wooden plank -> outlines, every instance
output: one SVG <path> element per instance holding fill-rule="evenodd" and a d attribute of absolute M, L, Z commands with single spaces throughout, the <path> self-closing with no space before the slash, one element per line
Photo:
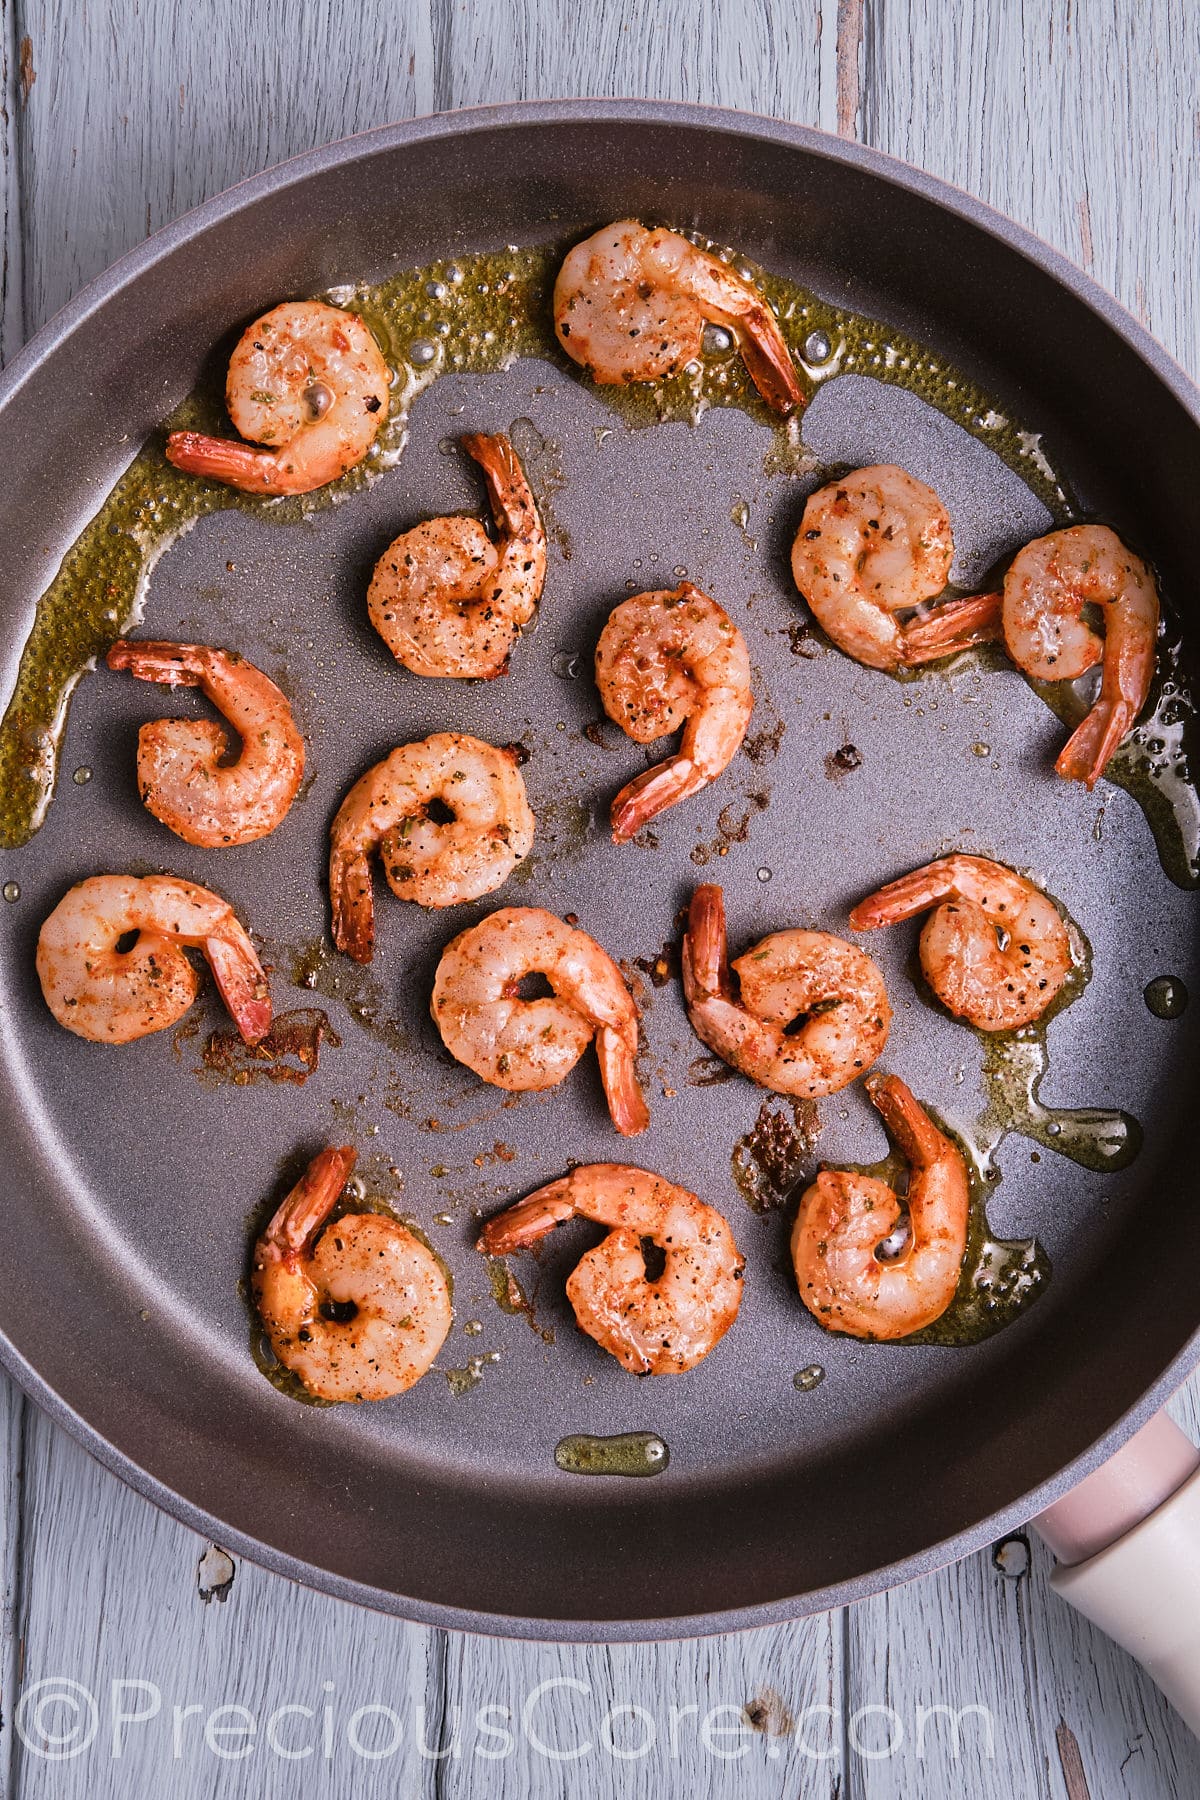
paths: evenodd
<path fill-rule="evenodd" d="M 957 182 L 1028 225 L 1077 260 L 1139 315 L 1195 373 L 1200 367 L 1200 318 L 1191 284 L 1176 279 L 1196 240 L 1198 195 L 1185 176 L 1196 139 L 1200 41 L 1194 23 L 1167 2 L 1082 6 L 1041 0 L 1016 8 L 976 5 L 950 9 L 920 0 L 881 0 L 867 8 L 864 53 L 868 77 L 862 117 L 866 140 Z M 1036 1536 L 995 1558 L 989 1552 L 851 1611 L 846 1671 L 853 1697 L 886 1694 L 907 1725 L 921 1706 L 981 1704 L 991 1716 L 992 1742 L 978 1716 L 961 1724 L 961 1756 L 954 1758 L 949 1721 L 920 1756 L 911 1735 L 893 1759 L 850 1758 L 850 1794 L 870 1797 L 947 1792 L 1080 1796 L 1080 1770 L 1092 1795 L 1156 1796 L 1200 1791 L 1200 1748 L 1138 1666 L 1052 1594 L 1047 1584 L 1052 1560 Z M 1200 1383 L 1193 1381 L 1179 1403 L 1195 1434 L 1200 1424 Z"/>
<path fill-rule="evenodd" d="M 305 1794 L 343 1796 L 380 1782 L 390 1794 L 433 1795 L 437 1763 L 421 1746 L 437 1747 L 442 1709 L 443 1635 L 340 1603 L 241 1562 L 230 1584 L 204 1596 L 234 1565 L 209 1554 L 203 1541 L 141 1499 L 32 1408 L 27 1459 L 23 1583 L 23 1682 L 11 1793 L 28 1800 L 118 1800 L 164 1793 L 182 1779 L 187 1796 L 253 1794 L 256 1800 L 291 1800 L 302 1784 Z M 59 1747 L 78 1753 L 57 1759 L 39 1753 L 39 1723 L 50 1735 L 78 1732 Z"/>
<path fill-rule="evenodd" d="M 830 1741 L 829 1715 L 813 1711 L 808 1742 L 833 1758 L 808 1754 L 786 1723 L 809 1707 L 841 1707 L 840 1630 L 836 1614 L 744 1636 L 677 1644 L 581 1649 L 510 1644 L 488 1639 L 452 1639 L 446 1680 L 449 1701 L 471 1719 L 481 1699 L 500 1705 L 513 1733 L 513 1753 L 491 1765 L 488 1793 L 534 1797 L 574 1791 L 627 1796 L 673 1792 L 822 1795 L 836 1793 L 841 1771 L 839 1732 Z M 499 98 L 639 94 L 737 107 L 816 124 L 832 87 L 846 106 L 846 52 L 831 84 L 825 65 L 837 52 L 839 10 L 835 2 L 787 7 L 727 0 L 697 9 L 689 0 L 661 0 L 652 8 L 632 8 L 614 0 L 581 11 L 562 0 L 531 0 L 502 10 L 483 0 L 448 7 L 442 44 L 444 104 L 461 106 Z M 477 1792 L 478 1774 L 466 1761 L 451 1761 L 441 1776 L 447 1796 Z M 533 1715 L 537 1741 L 520 1724 L 522 1708 L 545 1680 L 584 1684 L 547 1689 Z M 637 1721 L 623 1712 L 613 1721 L 617 1751 L 606 1748 L 610 1710 L 632 1704 L 646 1707 L 650 1719 Z M 539 1743 L 558 1749 L 592 1745 L 578 1761 L 558 1762 Z M 767 1729 L 736 1725 L 746 1704 Z M 671 1707 L 699 1709 L 674 1721 Z M 643 1755 L 622 1756 L 652 1737 Z"/>
<path fill-rule="evenodd" d="M 427 0 L 363 7 L 340 0 L 273 0 L 269 8 L 228 0 L 222 8 L 178 6 L 174 0 L 110 0 L 82 7 L 76 0 L 26 0 L 21 15 L 36 78 L 22 120 L 26 311 L 29 330 L 36 329 L 74 293 L 151 230 L 242 178 L 299 152 L 376 124 L 433 110 L 433 33 Z"/>
<path fill-rule="evenodd" d="M 566 0 L 523 0 L 501 7 L 488 0 L 461 0 L 445 6 L 441 30 L 442 106 L 461 106 L 499 99 L 636 95 L 722 105 L 816 124 L 819 111 L 819 44 L 822 16 L 820 0 L 780 7 L 771 0 L 725 0 L 698 7 L 690 0 L 658 0 L 654 6 L 631 6 L 612 0 L 581 9 Z M 835 0 L 825 0 L 831 36 L 834 30 Z"/>
<path fill-rule="evenodd" d="M 785 1793 L 800 1800 L 835 1800 L 841 1790 L 841 1657 L 837 1615 L 825 1615 L 796 1625 L 674 1644 L 575 1647 L 511 1644 L 457 1635 L 450 1640 L 446 1688 L 464 1729 L 464 1752 L 483 1704 L 490 1705 L 497 1736 L 485 1740 L 496 1761 L 473 1764 L 467 1754 L 444 1765 L 438 1800 L 464 1800 L 486 1789 L 490 1800 L 547 1800 L 566 1793 L 626 1800 L 657 1800 L 665 1794 L 748 1800 Z"/>
<path fill-rule="evenodd" d="M 77 1758 L 47 1761 L 12 1732 L 17 1650 L 6 1656 L 0 1750 L 14 1795 L 97 1796 L 163 1792 L 183 1768 L 189 1793 L 294 1794 L 299 1768 L 313 1794 L 352 1792 L 381 1767 L 406 1794 L 430 1793 L 436 1762 L 420 1751 L 440 1730 L 442 1635 L 349 1608 L 245 1565 L 222 1597 L 203 1601 L 199 1571 L 207 1546 L 108 1475 L 34 1409 L 29 1410 L 27 1465 L 19 1455 L 20 1410 L 9 1413 L 7 1387 L 0 1394 L 0 1429 L 7 1437 L 5 1617 L 16 1596 L 20 1609 L 20 1680 L 25 1734 L 37 1743 L 37 1682 L 62 1678 L 79 1683 L 100 1710 L 97 1739 Z M 4 171 L 17 138 L 24 178 L 24 283 L 16 233 L 4 261 L 4 351 L 151 229 L 256 169 L 364 126 L 432 108 L 432 30 L 426 6 L 380 7 L 364 21 L 359 8 L 281 0 L 270 12 L 234 4 L 216 24 L 211 9 L 179 9 L 167 0 L 117 0 L 90 8 L 30 1 L 18 32 L 5 5 L 12 87 L 18 87 L 23 37 L 27 106 L 7 108 Z M 113 1681 L 154 1685 L 116 1689 L 117 1708 L 161 1707 L 154 1717 L 124 1727 L 119 1757 L 112 1754 Z M 386 1747 L 393 1727 L 384 1713 L 353 1715 L 374 1703 L 394 1709 L 404 1732 L 400 1749 L 380 1761 L 356 1751 Z M 245 1706 L 255 1722 L 255 1739 L 221 1738 L 220 1727 L 242 1717 L 216 1713 L 226 1705 Z M 66 1730 L 70 1715 L 50 1703 L 42 1718 L 47 1730 Z M 255 1746 L 243 1766 L 225 1759 L 247 1740 Z M 278 1712 L 282 1706 L 309 1707 L 316 1717 Z M 206 1582 L 223 1567 L 210 1555 Z M 22 1510 L 13 1497 L 24 1473 Z"/>
<path fill-rule="evenodd" d="M 13 1711 L 21 1677 L 19 1631 L 22 1571 L 22 1503 L 25 1435 L 30 1409 L 21 1390 L 0 1374 L 0 1442 L 5 1460 L 0 1484 L 0 1780 L 6 1792 L 13 1754 Z M 21 97 L 20 77 L 21 43 L 16 9 L 11 0 L 0 0 L 0 364 L 7 362 L 24 341 L 21 222 L 17 148 Z"/>
<path fill-rule="evenodd" d="M 935 0 L 878 0 L 868 7 L 865 56 L 874 78 L 864 116 L 864 139 L 965 187 L 1048 239 L 1097 277 L 1193 372 L 1200 368 L 1200 314 L 1190 273 L 1200 232 L 1200 185 L 1192 177 L 1200 126 L 1197 103 L 1200 39 L 1195 10 L 1171 0 L 1026 0 L 1021 6 L 974 4 L 948 7 Z"/>

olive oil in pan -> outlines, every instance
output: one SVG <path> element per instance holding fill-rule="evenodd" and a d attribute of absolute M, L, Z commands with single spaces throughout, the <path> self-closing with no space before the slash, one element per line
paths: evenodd
<path fill-rule="evenodd" d="M 1163 870 L 1175 885 L 1186 890 L 1200 888 L 1200 795 L 1194 773 L 1200 766 L 1200 724 L 1178 625 L 1165 607 L 1150 694 L 1140 720 L 1110 760 L 1103 778 L 1127 791 L 1143 811 L 1155 839 Z M 1094 674 L 1078 683 L 1028 682 L 1069 730 L 1074 730 L 1090 708 L 1090 694 L 1098 679 Z"/>
<path fill-rule="evenodd" d="M 1186 1009 L 1189 997 L 1187 987 L 1180 978 L 1172 976 L 1160 976 L 1151 980 L 1144 989 L 1144 999 L 1149 1010 L 1160 1020 L 1173 1020 L 1179 1018 Z"/>
<path fill-rule="evenodd" d="M 966 1164 L 970 1187 L 967 1238 L 957 1289 L 949 1307 L 941 1317 L 920 1331 L 889 1342 L 960 1347 L 982 1342 L 1008 1326 L 1044 1292 L 1051 1276 L 1050 1258 L 1037 1240 L 1005 1240 L 992 1234 L 987 1215 L 987 1201 L 1000 1177 L 982 1161 L 961 1132 L 950 1127 L 932 1106 L 925 1108 L 939 1129 L 959 1145 Z M 908 1177 L 908 1165 L 894 1149 L 884 1159 L 872 1165 L 842 1165 L 885 1182 L 903 1199 Z"/>
<path fill-rule="evenodd" d="M 661 1474 L 669 1464 L 669 1450 L 665 1441 L 654 1432 L 634 1431 L 605 1437 L 588 1434 L 573 1434 L 563 1438 L 556 1446 L 554 1460 L 559 1469 L 572 1474 L 642 1477 Z"/>
<path fill-rule="evenodd" d="M 1049 1107 L 1040 1100 L 1040 1087 L 1049 1067 L 1047 1031 L 1052 1020 L 1078 1000 L 1092 977 L 1091 946 L 1081 929 L 1059 904 L 1069 932 L 1073 967 L 1056 998 L 1040 1019 L 1014 1032 L 977 1033 L 983 1049 L 982 1074 L 987 1098 L 982 1114 L 964 1131 L 984 1172 L 991 1172 L 995 1152 L 1008 1134 L 1016 1133 L 1097 1173 L 1114 1173 L 1127 1168 L 1137 1157 L 1145 1137 L 1136 1118 L 1118 1109 Z"/>
<path fill-rule="evenodd" d="M 0 732 L 0 845 L 15 847 L 29 840 L 42 821 L 53 793 L 69 700 L 78 681 L 116 638 L 139 622 L 154 565 L 174 541 L 206 514 L 234 507 L 285 525 L 353 494 L 394 463 L 404 448 L 411 404 L 442 373 L 492 372 L 526 356 L 565 362 L 553 337 L 550 296 L 562 246 L 465 256 L 397 274 L 381 284 L 340 288 L 327 297 L 363 316 L 376 334 L 395 374 L 389 419 L 365 463 L 311 495 L 265 500 L 183 474 L 166 463 L 161 432 L 145 445 L 71 549 L 39 603 Z M 973 382 L 919 342 L 819 298 L 782 277 L 752 270 L 775 306 L 807 389 L 851 371 L 905 387 L 956 421 L 1010 464 L 1060 523 L 1073 515 L 1069 491 L 1035 435 L 999 411 Z M 663 383 L 592 390 L 634 427 L 669 419 L 696 422 L 711 406 L 740 407 L 773 433 L 767 468 L 783 474 L 817 467 L 803 445 L 803 414 L 780 423 L 753 389 L 729 332 L 709 329 L 702 357 Z M 1200 813 L 1187 758 L 1169 750 L 1195 717 L 1191 696 L 1176 669 L 1161 719 L 1141 745 L 1120 752 L 1116 773 L 1145 809 L 1169 874 L 1186 885 L 1200 885 Z M 230 433 L 221 400 L 214 390 L 197 390 L 176 411 L 163 428 Z"/>

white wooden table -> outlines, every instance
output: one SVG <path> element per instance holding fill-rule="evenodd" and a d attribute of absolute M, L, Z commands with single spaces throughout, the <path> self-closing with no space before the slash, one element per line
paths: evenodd
<path fill-rule="evenodd" d="M 1139 1670 L 1049 1594 L 1047 1552 L 1021 1540 L 846 1611 L 748 1635 L 658 1647 L 526 1647 L 445 1634 L 369 1615 L 225 1558 L 125 1489 L 14 1392 L 6 1391 L 0 1761 L 12 1796 L 291 1795 L 631 1795 L 970 1796 L 1164 1797 L 1200 1795 L 1200 1749 Z M 5 68 L 1 351 L 7 356 L 85 282 L 143 235 L 206 196 L 292 153 L 377 123 L 471 103 L 553 95 L 650 95 L 741 106 L 858 137 L 961 184 L 1040 232 L 1114 291 L 1195 375 L 1200 369 L 1200 311 L 1194 301 L 1200 184 L 1192 165 L 1200 136 L 1200 13 L 1180 0 L 591 0 L 192 0 L 2 0 Z M 1200 1436 L 1200 1381 L 1178 1400 L 1182 1422 Z M 64 1740 L 48 1757 L 38 1724 Z"/>

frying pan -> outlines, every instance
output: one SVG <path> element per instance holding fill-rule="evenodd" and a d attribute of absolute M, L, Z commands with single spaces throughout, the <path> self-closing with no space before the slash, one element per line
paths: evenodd
<path fill-rule="evenodd" d="M 1 1120 L 8 1172 L 0 1309 L 4 1363 L 36 1401 L 142 1493 L 246 1555 L 333 1593 L 429 1623 L 560 1639 L 668 1637 L 762 1623 L 849 1601 L 973 1550 L 1063 1494 L 1157 1409 L 1197 1359 L 1196 1013 L 1165 1023 L 1145 1010 L 1143 986 L 1164 973 L 1196 985 L 1195 906 L 1164 874 L 1139 807 L 1105 783 L 1092 795 L 1050 773 L 1063 728 L 1016 674 L 967 663 L 903 687 L 836 654 L 793 656 L 786 551 L 816 473 L 766 474 L 764 428 L 739 410 L 635 431 L 575 372 L 552 360 L 437 381 L 415 404 L 406 452 L 376 484 L 290 527 L 251 509 L 207 517 L 159 563 L 141 631 L 232 644 L 286 681 L 310 745 L 313 785 L 273 838 L 214 854 L 175 841 L 140 806 L 132 775 L 137 724 L 191 703 L 99 671 L 73 700 L 57 797 L 39 834 L 1 860 L 21 899 L 3 907 Z M 531 749 L 526 777 L 540 832 L 528 879 L 499 898 L 572 913 L 618 958 L 654 960 L 706 859 L 724 885 L 735 949 L 789 923 L 843 930 L 853 900 L 946 848 L 972 849 L 1036 871 L 1091 938 L 1094 978 L 1050 1029 L 1045 1101 L 1124 1108 L 1145 1127 L 1141 1156 L 1121 1174 L 1096 1174 L 1012 1134 L 999 1150 L 989 1217 L 1004 1238 L 1038 1237 L 1054 1268 L 1046 1294 L 1008 1329 L 969 1348 L 864 1344 L 825 1336 L 798 1303 L 786 1266 L 786 1216 L 750 1212 L 731 1181 L 731 1156 L 764 1098 L 741 1079 L 700 1086 L 677 985 L 645 986 L 650 1133 L 631 1147 L 614 1139 L 589 1058 L 561 1088 L 513 1106 L 442 1057 L 426 1004 L 441 945 L 495 902 L 429 915 L 379 894 L 377 959 L 366 977 L 325 962 L 312 994 L 291 978 L 327 930 L 323 863 L 329 817 L 350 780 L 392 745 L 450 726 Z M 228 350 L 232 332 L 277 300 L 468 252 L 567 240 L 631 212 L 698 228 L 832 300 L 918 337 L 976 381 L 1066 475 L 1080 515 L 1102 517 L 1156 564 L 1163 591 L 1191 630 L 1200 438 L 1196 391 L 1135 322 L 1059 256 L 974 201 L 878 154 L 790 126 L 679 105 L 577 102 L 492 109 L 387 128 L 302 158 L 237 187 L 160 233 L 86 291 L 15 359 L 0 382 L 0 504 L 7 540 L 0 637 L 9 683 L 38 593 L 133 451 Z M 369 1182 L 422 1223 L 454 1271 L 457 1324 L 435 1372 L 397 1402 L 332 1410 L 296 1405 L 258 1372 L 242 1293 L 250 1216 L 320 1141 L 357 1142 Z M 196 1013 L 199 1036 L 104 1050 L 62 1033 L 41 1003 L 32 966 L 38 925 L 69 884 L 97 870 L 162 868 L 217 887 L 263 940 L 278 1009 L 319 1003 L 339 1037 L 305 1087 L 224 1084 L 196 1075 L 205 1032 L 221 1023 L 210 991 Z M 748 1263 L 745 1304 L 731 1335 L 688 1377 L 636 1382 L 574 1329 L 561 1286 L 593 1228 L 562 1228 L 536 1271 L 535 1321 L 497 1309 L 472 1241 L 483 1214 L 580 1161 L 621 1155 L 678 1179 L 727 1212 Z M 657 823 L 657 849 L 610 843 L 606 802 L 643 762 L 618 733 L 597 745 L 590 654 L 607 610 L 631 589 L 672 585 L 678 568 L 730 606 L 750 640 L 763 751 Z M 456 434 L 516 423 L 555 541 L 542 613 L 500 682 L 423 683 L 400 672 L 365 623 L 366 575 L 388 539 L 423 516 L 482 506 Z M 858 373 L 820 387 L 804 435 L 824 468 L 895 459 L 934 484 L 951 508 L 964 587 L 1049 523 L 1031 489 L 980 440 L 907 392 Z M 979 1045 L 924 1001 L 912 970 L 914 927 L 873 939 L 897 1014 L 884 1062 L 951 1120 L 979 1113 Z M 569 1432 L 657 1431 L 671 1462 L 653 1481 L 583 1479 L 555 1467 L 554 1445 Z M 821 1159 L 865 1162 L 884 1148 L 877 1120 L 857 1088 L 822 1104 Z M 825 1379 L 800 1392 L 792 1373 L 815 1363 Z M 826 761 L 852 743 L 858 767 Z"/>

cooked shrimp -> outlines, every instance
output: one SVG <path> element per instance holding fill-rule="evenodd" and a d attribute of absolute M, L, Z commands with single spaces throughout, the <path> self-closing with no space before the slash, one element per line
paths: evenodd
<path fill-rule="evenodd" d="M 607 1237 L 583 1256 L 566 1282 L 566 1290 L 580 1328 L 634 1375 L 684 1373 L 701 1361 L 733 1325 L 741 1300 L 744 1263 L 725 1217 L 684 1188 L 642 1169 L 616 1163 L 580 1165 L 488 1222 L 477 1244 L 485 1255 L 500 1256 L 534 1244 L 557 1225 L 576 1216 L 610 1227 Z M 666 1255 L 662 1272 L 652 1280 L 648 1275 L 642 1240 L 653 1242 Z"/>
<path fill-rule="evenodd" d="M 820 1325 L 829 1331 L 886 1342 L 905 1337 L 930 1325 L 947 1310 L 956 1292 L 966 1245 L 970 1189 L 964 1159 L 955 1144 L 938 1130 L 901 1080 L 874 1074 L 865 1085 L 888 1130 L 911 1167 L 906 1198 L 908 1237 L 898 1254 L 885 1260 L 881 1254 L 901 1218 L 902 1206 L 894 1191 L 883 1181 L 850 1170 L 823 1169 L 802 1197 L 791 1238 L 791 1253 L 800 1296 Z"/>
<path fill-rule="evenodd" d="M 177 1023 L 199 993 L 199 977 L 181 946 L 202 950 L 225 1003 L 246 1043 L 258 1043 L 271 1024 L 271 1003 L 265 974 L 248 936 L 227 902 L 207 889 L 173 877 L 104 875 L 88 878 L 71 888 L 43 923 L 38 940 L 36 966 L 46 1003 L 60 1024 L 92 1042 L 123 1044 Z M 121 951 L 118 941 L 136 932 L 132 947 Z"/>
<path fill-rule="evenodd" d="M 565 352 L 601 385 L 659 380 L 700 355 L 705 322 L 719 323 L 733 332 L 748 372 L 766 403 L 782 415 L 791 412 L 803 399 L 792 358 L 769 303 L 753 283 L 679 234 L 626 218 L 602 229 L 569 251 L 555 283 L 553 303 L 556 333 Z"/>
<path fill-rule="evenodd" d="M 353 1148 L 322 1149 L 276 1212 L 254 1248 L 252 1294 L 275 1355 L 317 1397 L 333 1401 L 377 1400 L 406 1391 L 427 1372 L 449 1332 L 453 1314 L 446 1274 L 431 1250 L 395 1219 L 376 1213 L 345 1213 L 321 1232 L 355 1164 Z"/>
<path fill-rule="evenodd" d="M 358 779 L 343 800 L 331 826 L 330 881 L 334 943 L 359 962 L 370 962 L 374 950 L 374 912 L 370 857 L 378 851 L 389 885 L 399 898 L 435 909 L 476 899 L 500 887 L 533 845 L 534 821 L 515 753 L 458 733 L 442 733 L 398 748 Z"/>
<path fill-rule="evenodd" d="M 484 1080 L 511 1091 L 544 1090 L 564 1080 L 594 1038 L 612 1123 L 622 1135 L 636 1135 L 647 1127 L 649 1115 L 637 1081 L 638 1011 L 615 964 L 591 937 L 540 908 L 504 907 L 453 939 L 443 951 L 436 974 L 430 1011 L 449 1051 Z M 522 998 L 521 982 L 540 974 L 553 990 L 549 996 Z"/>
<path fill-rule="evenodd" d="M 244 844 L 268 835 L 281 823 L 298 791 L 304 772 L 304 746 L 286 697 L 266 675 L 236 654 L 195 644 L 118 640 L 107 654 L 108 667 L 166 685 L 199 687 L 241 737 L 241 750 L 235 761 L 225 762 L 230 750 L 229 734 L 210 720 L 161 719 L 141 726 L 138 736 L 137 778 L 142 797 L 150 812 L 187 842 L 207 847 Z"/>
<path fill-rule="evenodd" d="M 1067 926 L 1054 903 L 1030 881 L 1006 866 L 981 857 L 957 854 L 939 859 L 891 883 L 860 902 L 850 914 L 851 929 L 864 931 L 890 925 L 933 908 L 920 937 L 920 961 L 926 981 L 948 1010 L 979 1029 L 990 1032 L 1014 1030 L 1042 1016 L 1061 989 L 1074 964 Z"/>
<path fill-rule="evenodd" d="M 792 568 L 795 583 L 824 631 L 844 653 L 866 666 L 892 672 L 942 657 L 1000 635 L 1000 596 L 992 594 L 952 599 L 903 623 L 897 615 L 922 608 L 946 588 L 953 559 L 953 541 L 948 511 L 933 490 L 894 464 L 862 468 L 810 495 L 793 547 Z"/>
<path fill-rule="evenodd" d="M 317 300 L 281 303 L 246 328 L 231 357 L 225 391 L 230 419 L 247 443 L 186 431 L 171 432 L 166 445 L 166 458 L 183 471 L 216 480 L 251 494 L 273 496 L 306 493 L 330 483 L 363 460 L 388 414 L 390 370 L 369 328 L 358 316 Z"/>
<path fill-rule="evenodd" d="M 703 1042 L 740 1073 L 772 1091 L 803 1097 L 820 1097 L 840 1090 L 866 1071 L 880 1055 L 887 1040 L 891 1015 L 883 979 L 870 957 L 856 947 L 829 933 L 796 929 L 774 933 L 753 946 L 733 963 L 741 995 L 735 989 L 728 957 L 725 912 L 721 887 L 708 884 L 697 887 L 691 902 L 682 953 L 683 988 L 691 1025 Z"/>
<path fill-rule="evenodd" d="M 428 519 L 395 539 L 377 563 L 368 593 L 370 619 L 396 658 L 415 674 L 433 677 L 490 678 L 503 674 L 520 630 L 534 617 L 546 576 L 546 538 L 536 503 L 508 437 L 477 434 L 462 437 L 462 446 L 481 468 L 498 529 L 493 542 L 478 519 L 464 515 Z"/>
<path fill-rule="evenodd" d="M 1115 532 L 1100 525 L 1081 525 L 1055 531 L 1030 543 L 1016 556 L 1004 580 L 1003 629 L 1008 653 L 1027 675 L 1047 681 L 1073 680 L 1104 658 L 1100 692 L 1094 705 L 1060 752 L 1055 767 L 1060 776 L 1083 781 L 1091 790 L 1145 705 L 1154 671 L 1159 617 L 1158 592 L 1147 565 L 1127 549 Z M 1102 638 L 1081 615 L 1086 603 L 1103 609 L 1104 633 Z"/>
<path fill-rule="evenodd" d="M 676 590 L 649 592 L 629 597 L 613 610 L 598 641 L 595 660 L 596 680 L 606 713 L 637 743 L 646 744 L 684 727 L 679 753 L 636 777 L 619 792 L 610 806 L 614 842 L 628 841 L 661 811 L 700 791 L 722 774 L 742 743 L 753 708 L 748 651 L 743 636 L 723 608 L 686 580 Z"/>

